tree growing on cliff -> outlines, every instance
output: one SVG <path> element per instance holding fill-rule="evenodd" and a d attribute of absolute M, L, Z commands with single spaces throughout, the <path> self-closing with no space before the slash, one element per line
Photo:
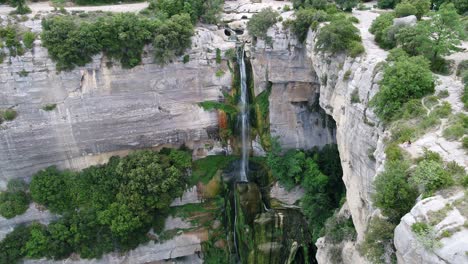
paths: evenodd
<path fill-rule="evenodd" d="M 413 206 L 418 195 L 417 189 L 408 183 L 409 176 L 408 174 L 409 164 L 403 161 L 396 160 L 387 162 L 384 172 L 378 174 L 374 182 L 375 191 L 372 196 L 372 201 L 377 207 L 381 209 L 383 215 L 389 218 L 392 223 L 398 223 L 403 216 L 410 211 Z"/>
<path fill-rule="evenodd" d="M 370 105 L 375 107 L 375 112 L 381 120 L 390 121 L 400 109 L 402 105 L 411 99 L 421 98 L 426 95 L 434 92 L 434 82 L 432 74 L 429 68 L 429 61 L 420 56 L 410 58 L 402 56 L 396 61 L 385 66 L 383 79 L 380 83 L 380 90 L 371 101 Z"/>
<path fill-rule="evenodd" d="M 320 31 L 317 37 L 316 48 L 317 51 L 334 53 L 345 52 L 354 57 L 365 51 L 361 43 L 361 39 L 359 31 L 349 20 L 345 19 L 336 19 L 329 24 L 323 27 Z"/>
<path fill-rule="evenodd" d="M 271 43 L 271 38 L 267 37 L 267 30 L 277 22 L 277 17 L 280 15 L 270 7 L 262 9 L 259 13 L 253 15 L 247 24 L 247 29 L 250 35 L 264 40 Z"/>

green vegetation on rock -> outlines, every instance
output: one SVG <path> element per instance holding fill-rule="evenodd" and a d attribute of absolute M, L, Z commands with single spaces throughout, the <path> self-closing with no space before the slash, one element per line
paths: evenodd
<path fill-rule="evenodd" d="M 335 53 L 343 52 L 347 52 L 350 56 L 355 57 L 365 51 L 361 43 L 361 39 L 359 31 L 349 20 L 345 19 L 335 19 L 328 24 L 321 28 L 319 33 L 317 37 L 316 48 L 317 51 Z"/>
<path fill-rule="evenodd" d="M 386 66 L 384 70 L 384 76 L 380 84 L 380 90 L 371 101 L 371 105 L 375 107 L 375 112 L 382 120 L 387 121 L 391 120 L 397 113 L 405 103 L 412 99 L 418 99 L 430 93 L 434 93 L 434 82 L 432 74 L 429 68 L 429 62 L 422 57 L 400 57 L 394 62 Z"/>
<path fill-rule="evenodd" d="M 35 224 L 28 228 L 30 236 L 22 246 L 21 254 L 7 253 L 16 257 L 15 261 L 24 256 L 31 258 L 49 258 L 60 259 L 68 257 L 72 253 L 78 253 L 83 258 L 98 258 L 104 253 L 115 250 L 125 251 L 133 248 L 143 242 L 148 240 L 146 234 L 159 214 L 163 214 L 175 197 L 181 196 L 188 181 L 188 172 L 191 167 L 191 156 L 187 152 L 175 150 L 163 149 L 159 153 L 150 151 L 136 151 L 123 158 L 112 157 L 106 165 L 92 166 L 80 172 L 60 171 L 54 167 L 50 167 L 37 173 L 32 179 L 30 186 L 30 190 L 33 201 L 46 206 L 50 211 L 63 215 L 60 219 L 45 226 Z M 9 248 L 10 244 L 0 244 Z"/>
<path fill-rule="evenodd" d="M 28 208 L 31 199 L 27 191 L 27 184 L 22 180 L 11 180 L 8 184 L 6 191 L 0 193 L 0 215 L 6 218 L 11 218 L 24 213 Z"/>
<path fill-rule="evenodd" d="M 260 38 L 264 40 L 268 43 L 271 42 L 271 38 L 267 37 L 267 30 L 277 22 L 277 18 L 279 15 L 279 13 L 275 11 L 270 7 L 267 8 L 263 9 L 258 13 L 254 14 L 250 19 L 247 24 L 247 28 L 251 36 Z"/>

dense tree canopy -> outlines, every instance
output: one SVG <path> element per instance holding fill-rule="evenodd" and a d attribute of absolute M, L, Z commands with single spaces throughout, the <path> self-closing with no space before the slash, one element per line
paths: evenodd
<path fill-rule="evenodd" d="M 50 167 L 35 174 L 30 185 L 30 189 L 33 200 L 48 207 L 52 211 L 63 216 L 57 221 L 52 223 L 48 226 L 34 225 L 28 229 L 30 234 L 22 246 L 22 253 L 18 254 L 9 250 L 9 254 L 18 258 L 25 256 L 32 258 L 40 258 L 44 257 L 58 259 L 67 257 L 74 252 L 79 253 L 82 258 L 96 258 L 109 251 L 118 249 L 123 250 L 128 250 L 147 240 L 146 234 L 155 218 L 162 209 L 167 209 L 173 199 L 181 195 L 186 185 L 188 172 L 191 166 L 191 156 L 187 152 L 175 150 L 164 149 L 160 153 L 149 151 L 136 151 L 124 158 L 112 157 L 107 164 L 99 166 L 92 166 L 80 172 L 60 171 L 54 167 Z"/>
<path fill-rule="evenodd" d="M 374 181 L 375 191 L 372 197 L 373 203 L 382 210 L 382 213 L 392 222 L 396 224 L 400 221 L 401 217 L 408 212 L 413 206 L 418 195 L 417 189 L 412 186 L 408 183 L 409 175 L 409 165 L 403 161 L 390 161 L 386 163 L 385 171 L 379 174 Z"/>
<path fill-rule="evenodd" d="M 291 188 L 296 185 L 300 185 L 305 189 L 306 193 L 301 202 L 301 206 L 305 215 L 309 221 L 314 241 L 318 238 L 326 220 L 332 215 L 334 210 L 339 204 L 344 194 L 344 186 L 341 180 L 342 174 L 340 159 L 336 145 L 330 145 L 326 146 L 321 150 L 315 149 L 307 153 L 303 151 L 295 150 L 290 150 L 282 153 L 278 140 L 273 139 L 271 151 L 267 157 L 267 163 L 270 168 L 273 175 L 280 183 L 288 188 Z"/>

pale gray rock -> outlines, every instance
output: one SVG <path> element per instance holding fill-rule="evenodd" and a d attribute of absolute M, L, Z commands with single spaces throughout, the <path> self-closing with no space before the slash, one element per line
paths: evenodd
<path fill-rule="evenodd" d="M 33 222 L 37 222 L 43 224 L 47 224 L 54 220 L 58 218 L 58 217 L 52 214 L 47 210 L 39 210 L 37 204 L 31 203 L 28 209 L 24 214 L 16 216 L 10 219 L 7 219 L 1 216 L 0 217 L 0 241 L 18 225 L 23 224 L 29 224 Z"/>
<path fill-rule="evenodd" d="M 412 15 L 408 16 L 399 18 L 395 18 L 393 21 L 393 26 L 412 26 L 416 24 L 417 23 L 417 19 L 415 15 Z"/>
<path fill-rule="evenodd" d="M 302 187 L 298 186 L 296 186 L 290 190 L 285 189 L 284 187 L 279 184 L 279 182 L 277 182 L 271 187 L 270 192 L 270 197 L 278 200 L 284 204 L 287 205 L 293 205 L 303 197 L 305 193 L 305 191 Z"/>
<path fill-rule="evenodd" d="M 465 196 L 464 190 L 459 190 L 443 195 L 438 195 L 421 200 L 413 207 L 411 211 L 402 218 L 400 224 L 396 227 L 394 236 L 395 246 L 397 253 L 398 263 L 412 264 L 421 263 L 447 264 L 448 263 L 468 263 L 468 257 L 465 252 L 468 250 L 468 230 L 465 224 L 468 219 L 468 206 L 468 200 Z M 414 223 L 419 222 L 430 223 L 428 222 L 437 222 L 433 227 L 436 237 L 440 236 L 445 231 L 450 232 L 451 236 L 443 238 L 438 238 L 433 242 L 441 244 L 433 250 L 426 249 L 411 228 Z M 445 215 L 437 219 L 433 213 L 442 210 L 446 210 Z M 452 206 L 447 210 L 446 205 Z"/>
<path fill-rule="evenodd" d="M 199 195 L 197 186 L 196 185 L 187 190 L 183 193 L 182 197 L 178 198 L 177 198 L 172 202 L 170 206 L 172 207 L 186 205 L 186 204 L 190 204 L 201 203 L 201 199 Z"/>

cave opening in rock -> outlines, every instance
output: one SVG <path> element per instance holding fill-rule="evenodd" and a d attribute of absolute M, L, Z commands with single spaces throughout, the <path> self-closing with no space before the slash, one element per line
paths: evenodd
<path fill-rule="evenodd" d="M 225 35 L 229 37 L 232 35 L 230 30 L 229 29 L 225 29 L 224 32 Z"/>

